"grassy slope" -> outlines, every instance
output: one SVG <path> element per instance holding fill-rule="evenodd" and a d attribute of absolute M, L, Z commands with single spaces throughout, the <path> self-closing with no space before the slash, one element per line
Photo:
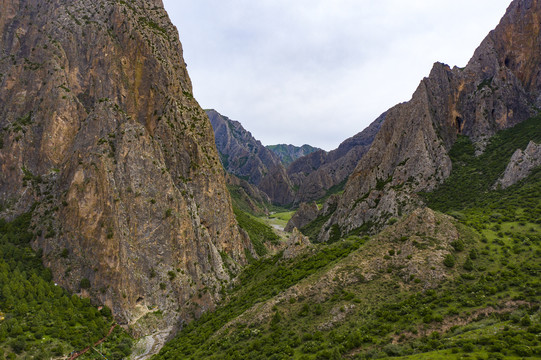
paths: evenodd
<path fill-rule="evenodd" d="M 247 232 L 258 256 L 262 256 L 268 253 L 264 244 L 268 242 L 272 244 L 277 244 L 279 240 L 279 236 L 273 231 L 271 227 L 264 223 L 260 220 L 246 212 L 239 209 L 234 206 L 233 209 L 239 226 Z"/>
<path fill-rule="evenodd" d="M 42 266 L 40 256 L 33 251 L 29 244 L 34 235 L 29 230 L 30 214 L 25 214 L 9 224 L 0 219 L 0 311 L 6 319 L 0 320 L 0 358 L 17 359 L 21 358 L 46 359 L 66 355 L 75 350 L 81 350 L 105 336 L 113 323 L 110 311 L 105 307 L 101 312 L 91 305 L 88 299 L 83 299 L 71 294 L 54 284 L 49 270 Z M 122 359 L 131 352 L 132 341 L 119 327 L 114 332 L 102 346 L 102 352 L 111 359 Z M 95 359 L 95 355 L 89 353 L 80 359 Z"/>
<path fill-rule="evenodd" d="M 319 282 L 334 265 L 347 263 L 348 259 L 370 247 L 374 240 L 354 238 L 329 245 L 317 245 L 317 250 L 285 263 L 277 256 L 259 261 L 247 268 L 239 280 L 239 285 L 230 292 L 230 301 L 213 313 L 190 325 L 162 350 L 156 359 L 210 358 L 241 359 L 333 359 L 344 358 L 457 359 L 467 357 L 481 359 L 532 359 L 541 356 L 541 320 L 539 310 L 541 294 L 540 270 L 541 245 L 540 210 L 541 171 L 537 170 L 527 179 L 505 191 L 491 191 L 490 187 L 499 176 L 516 148 L 524 148 L 530 139 L 539 140 L 540 119 L 536 118 L 497 135 L 480 158 L 472 156 L 472 146 L 462 138 L 452 150 L 454 169 L 448 181 L 434 193 L 425 195 L 429 206 L 452 215 L 456 218 L 464 241 L 456 245 L 452 257 L 451 276 L 435 289 L 422 291 L 422 282 L 414 278 L 410 287 L 402 285 L 394 268 L 388 268 L 388 275 L 380 280 L 348 284 L 333 288 L 331 296 L 322 300 L 316 296 L 286 297 L 298 284 Z M 255 321 L 241 321 L 259 312 L 269 302 L 273 303 L 272 316 Z M 321 327 L 334 318 L 342 319 L 329 327 Z M 358 271 L 353 262 L 349 272 Z"/>

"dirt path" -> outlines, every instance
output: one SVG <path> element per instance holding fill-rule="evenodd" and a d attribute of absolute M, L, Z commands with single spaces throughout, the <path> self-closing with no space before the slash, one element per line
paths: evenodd
<path fill-rule="evenodd" d="M 90 350 L 92 346 L 96 346 L 102 343 L 110 336 L 113 331 L 118 325 L 119 324 L 114 324 L 110 329 L 107 335 L 103 338 L 98 341 L 91 346 L 89 346 L 86 348 L 82 350 L 77 352 L 73 352 L 69 357 L 68 360 L 73 360 L 84 354 Z"/>

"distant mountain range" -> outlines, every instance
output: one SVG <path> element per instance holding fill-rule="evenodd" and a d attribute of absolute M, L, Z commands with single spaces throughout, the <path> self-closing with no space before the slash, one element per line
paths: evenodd
<path fill-rule="evenodd" d="M 310 154 L 317 151 L 322 150 L 320 149 L 306 144 L 299 147 L 297 146 L 285 144 L 279 144 L 277 145 L 267 145 L 266 147 L 278 156 L 283 165 L 287 167 L 289 165 L 293 162 L 300 158 Z"/>

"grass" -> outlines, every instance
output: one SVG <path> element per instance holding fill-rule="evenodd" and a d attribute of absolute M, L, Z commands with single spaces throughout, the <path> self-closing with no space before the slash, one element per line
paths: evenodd
<path fill-rule="evenodd" d="M 429 206 L 454 216 L 462 241 L 453 252 L 454 266 L 447 270 L 449 276 L 434 289 L 423 289 L 423 284 L 412 280 L 405 287 L 399 269 L 390 268 L 374 280 L 340 282 L 341 274 L 336 274 L 335 283 L 325 284 L 326 294 L 301 292 L 291 297 L 291 286 L 302 289 L 305 284 L 318 284 L 336 263 L 350 276 L 359 270 L 359 264 L 348 260 L 354 254 L 369 254 L 375 243 L 366 237 L 328 244 L 316 244 L 315 251 L 285 262 L 277 256 L 256 262 L 243 272 L 236 287 L 228 295 L 230 299 L 213 314 L 191 324 L 163 349 L 156 359 L 301 359 L 305 360 L 350 358 L 355 359 L 389 358 L 408 359 L 532 359 L 541 357 L 541 273 L 540 171 L 534 171 L 528 178 L 505 190 L 491 191 L 491 186 L 500 175 L 514 150 L 538 135 L 539 117 L 516 128 L 498 134 L 480 158 L 473 157 L 473 146 L 465 139 L 461 139 L 453 150 L 453 173 L 447 182 L 432 194 L 424 194 Z M 302 231 L 312 235 L 319 232 L 327 219 L 319 218 Z M 268 318 L 254 319 L 259 314 L 268 314 Z M 272 312 L 264 311 L 266 304 L 272 305 Z"/>
<path fill-rule="evenodd" d="M 267 254 L 267 250 L 264 244 L 268 242 L 272 244 L 277 244 L 279 241 L 279 236 L 266 224 L 255 217 L 235 207 L 233 209 L 239 226 L 247 232 L 258 256 L 263 256 Z"/>

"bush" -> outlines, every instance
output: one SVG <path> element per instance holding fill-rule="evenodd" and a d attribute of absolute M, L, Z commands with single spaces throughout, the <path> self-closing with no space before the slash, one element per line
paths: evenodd
<path fill-rule="evenodd" d="M 90 279 L 84 278 L 80 280 L 80 288 L 83 289 L 89 289 L 91 286 L 91 284 L 89 280 Z"/>
<path fill-rule="evenodd" d="M 454 267 L 455 263 L 455 259 L 453 255 L 452 254 L 448 254 L 445 258 L 443 263 L 446 267 L 450 268 Z"/>

